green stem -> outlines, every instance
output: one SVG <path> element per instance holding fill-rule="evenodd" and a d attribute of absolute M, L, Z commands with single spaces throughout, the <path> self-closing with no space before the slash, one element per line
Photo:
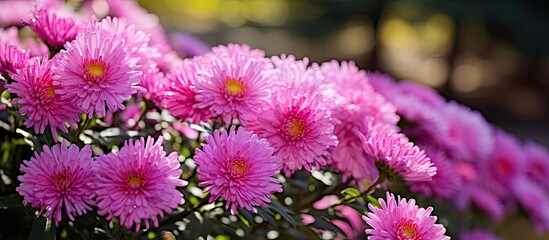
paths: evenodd
<path fill-rule="evenodd" d="M 355 197 L 353 197 L 346 199 L 342 199 L 332 206 L 333 207 L 340 205 L 341 205 L 346 202 L 349 203 L 356 199 L 364 197 L 364 196 L 369 194 L 372 190 L 374 190 L 376 186 L 382 183 L 386 180 L 386 177 L 382 174 L 380 174 L 380 175 L 376 181 L 363 192 L 359 195 Z"/>

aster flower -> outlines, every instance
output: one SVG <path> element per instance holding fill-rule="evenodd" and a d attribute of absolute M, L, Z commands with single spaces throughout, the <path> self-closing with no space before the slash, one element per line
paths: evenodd
<path fill-rule="evenodd" d="M 62 47 L 66 42 L 73 41 L 76 37 L 79 32 L 79 26 L 73 18 L 67 17 L 61 17 L 56 14 L 53 9 L 47 8 L 40 8 L 33 12 L 33 16 L 31 20 L 25 22 L 36 34 L 37 36 L 51 46 L 58 48 Z"/>
<path fill-rule="evenodd" d="M 461 210 L 464 210 L 473 205 L 478 209 L 482 211 L 486 214 L 493 219 L 499 220 L 504 216 L 505 212 L 504 204 L 500 198 L 496 194 L 486 187 L 482 186 L 480 182 L 469 182 L 469 183 L 462 185 L 456 193 L 453 198 L 457 208 Z"/>
<path fill-rule="evenodd" d="M 364 71 L 358 69 L 354 62 L 341 62 L 341 64 L 334 60 L 322 64 L 321 69 L 325 76 L 324 83 L 327 87 L 325 87 L 325 94 L 330 95 L 335 99 L 336 104 L 330 109 L 334 126 L 334 131 L 339 141 L 338 145 L 330 149 L 330 157 L 327 162 L 343 173 L 345 178 L 350 177 L 357 179 L 367 179 L 373 181 L 377 172 L 373 160 L 364 152 L 358 133 L 365 134 L 368 130 L 371 124 L 380 123 L 396 124 L 400 118 L 396 115 L 396 109 L 393 105 L 386 101 L 384 97 L 373 91 L 368 82 Z"/>
<path fill-rule="evenodd" d="M 24 160 L 21 166 L 21 170 L 24 174 L 17 178 L 22 182 L 16 189 L 20 195 L 24 197 L 23 203 L 40 208 L 40 214 L 44 212 L 49 220 L 53 219 L 56 225 L 61 221 L 63 211 L 67 214 L 70 220 L 74 220 L 74 215 L 81 215 L 89 211 L 94 203 L 92 199 L 94 195 L 92 189 L 88 184 L 93 178 L 91 150 L 89 145 L 84 146 L 81 150 L 75 145 L 67 146 L 66 141 L 51 147 L 44 145 L 42 154 L 35 152 L 30 161 Z"/>
<path fill-rule="evenodd" d="M 62 50 L 56 64 L 56 69 L 54 79 L 54 85 L 62 87 L 55 92 L 63 95 L 65 99 L 69 99 L 77 105 L 81 106 L 91 119 L 94 113 L 97 115 L 105 115 L 107 106 L 110 112 L 125 108 L 122 102 L 128 99 L 141 88 L 136 85 L 140 82 L 138 77 L 143 73 L 136 70 L 136 64 L 137 59 L 131 58 L 125 50 L 123 41 L 119 38 L 113 36 L 106 32 L 99 31 L 97 32 L 86 32 L 81 34 L 73 41 L 65 45 L 66 50 Z"/>
<path fill-rule="evenodd" d="M 199 186 L 207 186 L 206 191 L 211 193 L 210 203 L 222 196 L 226 201 L 225 208 L 230 210 L 235 215 L 237 207 L 243 207 L 253 212 L 253 206 L 258 205 L 265 206 L 265 203 L 270 203 L 269 195 L 275 192 L 282 192 L 282 188 L 279 181 L 272 177 L 280 172 L 280 166 L 273 155 L 273 149 L 265 139 L 261 139 L 256 135 L 241 128 L 237 130 L 235 126 L 232 126 L 228 133 L 224 130 L 220 132 L 217 130 L 211 135 L 204 137 L 206 144 L 202 145 L 203 149 L 197 149 L 194 159 L 198 167 L 198 179 L 201 181 Z"/>
<path fill-rule="evenodd" d="M 146 99 L 151 100 L 156 106 L 161 107 L 163 106 L 163 99 L 165 95 L 165 92 L 168 86 L 168 81 L 165 76 L 163 72 L 160 72 L 158 68 L 148 69 L 143 72 L 142 79 L 139 85 L 144 88 L 146 92 L 142 96 Z"/>
<path fill-rule="evenodd" d="M 375 159 L 376 165 L 382 176 L 390 180 L 399 179 L 403 179 L 407 181 L 430 181 L 436 173 L 437 169 L 423 150 L 421 150 L 407 139 L 404 135 L 396 132 L 394 126 L 383 124 L 376 124 L 370 130 L 366 136 L 360 135 L 363 143 L 363 147 L 366 152 Z"/>
<path fill-rule="evenodd" d="M 80 122 L 79 113 L 80 109 L 68 100 L 63 98 L 62 94 L 58 93 L 60 87 L 53 84 L 53 63 L 44 57 L 41 63 L 38 58 L 31 59 L 27 68 L 20 70 L 17 74 L 13 75 L 14 82 L 5 86 L 9 92 L 17 94 L 19 98 L 16 103 L 21 104 L 20 113 L 29 116 L 24 123 L 26 127 L 34 127 L 34 133 L 44 133 L 46 126 L 49 126 L 54 140 L 58 141 L 56 128 L 65 133 L 69 133 L 66 124 L 74 129 L 77 129 L 77 122 Z"/>
<path fill-rule="evenodd" d="M 511 191 L 513 195 L 517 200 L 521 207 L 528 215 L 534 225 L 535 229 L 538 233 L 541 233 L 549 231 L 549 201 L 547 197 L 547 192 L 540 186 L 534 182 L 524 177 L 519 178 L 515 179 L 511 185 Z"/>
<path fill-rule="evenodd" d="M 491 127 L 480 113 L 472 110 L 467 107 L 454 102 L 449 102 L 442 109 L 441 114 L 447 126 L 447 131 L 439 135 L 443 137 L 438 144 L 447 149 L 452 159 L 456 160 L 480 162 L 485 160 L 492 151 L 494 147 L 494 135 Z"/>
<path fill-rule="evenodd" d="M 493 233 L 486 230 L 480 229 L 474 229 L 472 230 L 460 233 L 460 240 L 504 240 Z"/>
<path fill-rule="evenodd" d="M 433 176 L 432 181 L 418 182 L 412 182 L 410 186 L 412 191 L 421 193 L 428 197 L 434 196 L 437 198 L 450 198 L 458 189 L 461 184 L 460 178 L 453 164 L 442 151 L 433 147 L 425 146 L 421 146 L 421 149 L 424 149 L 426 156 L 429 157 L 436 168 L 437 174 Z"/>
<path fill-rule="evenodd" d="M 208 109 L 201 109 L 196 107 L 197 99 L 196 101 L 194 86 L 196 82 L 197 70 L 197 66 L 205 67 L 210 65 L 200 57 L 196 57 L 191 60 L 189 59 L 184 59 L 181 68 L 173 70 L 167 74 L 166 78 L 167 82 L 163 98 L 163 106 L 170 111 L 172 115 L 184 120 L 189 120 L 194 123 L 198 123 L 201 121 L 208 121 L 211 115 Z"/>
<path fill-rule="evenodd" d="M 220 116 L 223 121 L 228 124 L 233 118 L 237 118 L 242 121 L 253 118 L 260 110 L 268 105 L 268 99 L 270 95 L 269 84 L 269 80 L 263 75 L 263 71 L 271 67 L 267 62 L 259 61 L 255 61 L 243 55 L 238 55 L 231 57 L 220 55 L 212 59 L 212 64 L 210 71 L 200 72 L 195 87 L 195 98 L 197 102 L 196 107 L 210 111 L 215 116 Z"/>
<path fill-rule="evenodd" d="M 187 186 L 187 182 L 179 179 L 182 173 L 177 153 L 173 152 L 167 156 L 162 146 L 163 138 L 159 138 L 156 142 L 149 136 L 146 141 L 142 138 L 135 141 L 127 140 L 119 152 L 111 153 L 97 157 L 93 169 L 96 177 L 92 184 L 97 198 L 98 214 L 107 216 L 107 221 L 119 216 L 121 225 L 130 228 L 135 224 L 135 231 L 139 231 L 143 220 L 146 229 L 150 227 L 149 221 L 153 221 L 153 226 L 158 227 L 158 217 L 164 217 L 164 212 L 169 213 L 180 204 L 185 203 L 182 194 L 175 187 Z"/>
<path fill-rule="evenodd" d="M 11 76 L 16 73 L 18 69 L 21 69 L 27 66 L 29 58 L 29 53 L 26 51 L 21 49 L 15 45 L 6 42 L 0 41 L 0 75 L 6 73 Z"/>
<path fill-rule="evenodd" d="M 526 172 L 529 177 L 533 180 L 539 184 L 544 185 L 545 189 L 549 190 L 549 151 L 545 147 L 533 142 L 527 142 L 524 146 L 523 151 L 527 164 L 526 168 Z"/>
<path fill-rule="evenodd" d="M 380 198 L 379 202 L 382 208 L 378 208 L 369 203 L 369 208 L 371 211 L 367 216 L 363 216 L 363 220 L 373 228 L 367 229 L 365 234 L 369 235 L 368 239 L 375 240 L 398 239 L 416 239 L 445 240 L 450 238 L 444 235 L 445 229 L 441 224 L 435 224 L 437 217 L 431 215 L 433 208 L 429 207 L 426 209 L 418 207 L 414 199 L 407 200 L 398 196 L 397 201 L 392 193 L 386 192 L 387 200 Z"/>

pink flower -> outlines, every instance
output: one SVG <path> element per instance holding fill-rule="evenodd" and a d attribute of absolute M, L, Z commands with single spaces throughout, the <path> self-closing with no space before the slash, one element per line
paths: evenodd
<path fill-rule="evenodd" d="M 324 84 L 327 85 L 325 94 L 330 95 L 336 99 L 336 104 L 330 109 L 334 126 L 334 131 L 339 141 L 338 145 L 330 149 L 330 157 L 328 161 L 335 169 L 342 172 L 345 178 L 350 177 L 357 179 L 362 179 L 375 180 L 373 176 L 377 175 L 374 163 L 364 151 L 358 134 L 366 134 L 371 124 L 380 123 L 396 124 L 400 119 L 396 114 L 396 109 L 393 105 L 386 101 L 384 97 L 373 91 L 368 82 L 364 71 L 358 69 L 354 62 L 341 62 L 341 64 L 334 60 L 322 64 L 321 69 L 325 76 Z"/>
<path fill-rule="evenodd" d="M 369 208 L 372 212 L 368 213 L 367 216 L 363 216 L 363 220 L 373 228 L 367 229 L 365 234 L 369 235 L 368 239 L 375 240 L 398 239 L 414 239 L 445 240 L 450 238 L 444 235 L 445 229 L 441 224 L 435 224 L 437 217 L 431 215 L 433 208 L 429 207 L 426 209 L 418 207 L 414 199 L 407 200 L 398 196 L 397 201 L 392 193 L 386 192 L 387 201 L 381 198 L 378 200 L 382 208 L 378 208 L 369 203 Z"/>
<path fill-rule="evenodd" d="M 496 194 L 485 187 L 478 185 L 482 184 L 478 182 L 470 182 L 460 187 L 459 191 L 455 193 L 454 200 L 456 205 L 458 209 L 463 210 L 469 207 L 471 203 L 476 207 L 481 210 L 493 219 L 499 220 L 504 216 L 505 212 L 504 204 L 500 198 Z"/>
<path fill-rule="evenodd" d="M 54 85 L 53 76 L 52 62 L 48 60 L 41 61 L 36 58 L 31 59 L 27 68 L 20 70 L 17 74 L 13 75 L 14 82 L 6 86 L 9 92 L 17 94 L 19 98 L 16 102 L 22 106 L 20 112 L 28 117 L 24 124 L 27 127 L 34 127 L 34 133 L 43 133 L 47 125 L 49 125 L 54 140 L 58 141 L 56 128 L 65 133 L 69 133 L 65 123 L 74 129 L 77 129 L 77 124 L 80 120 L 79 115 L 79 107 L 71 103 L 68 99 L 64 99 L 62 94 L 58 93 L 60 87 Z M 44 59 L 48 58 L 44 56 Z"/>
<path fill-rule="evenodd" d="M 231 57 L 220 55 L 211 58 L 212 66 L 208 71 L 200 72 L 195 86 L 197 108 L 206 109 L 211 112 L 214 116 L 220 116 L 223 121 L 228 124 L 233 118 L 237 118 L 242 121 L 255 117 L 261 109 L 268 105 L 268 99 L 270 95 L 270 83 L 263 73 L 264 70 L 268 69 L 272 66 L 264 61 L 256 61 L 241 54 Z"/>
<path fill-rule="evenodd" d="M 497 236 L 493 233 L 486 230 L 480 229 L 475 229 L 473 230 L 472 230 L 460 233 L 459 238 L 461 240 L 501 240 L 503 239 Z"/>
<path fill-rule="evenodd" d="M 158 68 L 151 69 L 147 69 L 143 72 L 142 79 L 139 85 L 144 88 L 146 92 L 142 96 L 146 99 L 150 100 L 158 107 L 162 108 L 163 104 L 163 99 L 165 95 L 165 92 L 168 87 L 168 81 L 165 76 L 163 72 L 160 72 Z"/>
<path fill-rule="evenodd" d="M 97 32 L 86 32 L 81 34 L 73 41 L 65 45 L 66 50 L 62 50 L 56 64 L 56 69 L 54 79 L 54 85 L 62 88 L 55 92 L 64 95 L 64 99 L 69 99 L 78 106 L 81 106 L 88 115 L 88 118 L 92 118 L 93 114 L 104 116 L 106 107 L 108 107 L 108 111 L 114 112 L 120 109 L 125 109 L 123 101 L 128 99 L 141 88 L 136 85 L 140 82 L 138 77 L 143 73 L 136 70 L 136 64 L 137 59 L 131 58 L 125 50 L 123 40 L 113 36 L 106 32 L 99 31 Z"/>
<path fill-rule="evenodd" d="M 201 182 L 199 186 L 207 186 L 206 191 L 211 193 L 210 202 L 214 202 L 217 198 L 222 197 L 227 201 L 225 208 L 230 210 L 232 214 L 236 213 L 237 207 L 243 207 L 253 212 L 253 205 L 264 205 L 271 202 L 269 195 L 275 192 L 281 192 L 282 188 L 278 180 L 271 176 L 279 173 L 280 167 L 273 155 L 273 149 L 265 139 L 259 139 L 257 135 L 248 132 L 241 128 L 236 131 L 236 127 L 232 126 L 229 132 L 216 130 L 213 134 L 204 137 L 206 144 L 202 144 L 203 150 L 199 149 L 196 150 L 195 162 L 198 166 L 198 177 Z"/>
<path fill-rule="evenodd" d="M 307 68 L 307 60 L 297 61 L 292 56 L 284 59 L 274 59 L 277 68 L 271 73 L 272 81 L 276 82 L 269 106 L 258 114 L 255 119 L 244 124 L 261 137 L 266 138 L 275 150 L 275 155 L 281 163 L 286 177 L 303 168 L 310 172 L 313 167 L 318 168 L 326 164 L 326 159 L 329 155 L 328 149 L 337 145 L 337 138 L 334 133 L 334 127 L 331 121 L 329 110 L 326 106 L 326 99 L 322 94 L 319 87 L 323 77 L 318 68 Z"/>
<path fill-rule="evenodd" d="M 10 76 L 14 75 L 18 70 L 26 67 L 28 63 L 29 59 L 29 52 L 21 49 L 15 45 L 7 42 L 0 41 L 0 75 L 6 73 Z"/>
<path fill-rule="evenodd" d="M 383 124 L 377 124 L 372 127 L 366 136 L 360 135 L 362 140 L 364 149 L 368 154 L 374 158 L 377 167 L 381 174 L 389 180 L 402 179 L 409 181 L 430 181 L 436 173 L 437 169 L 423 150 L 421 150 L 411 142 L 402 134 L 398 133 L 394 130 L 394 126 Z"/>
<path fill-rule="evenodd" d="M 130 229 L 135 222 L 135 231 L 139 231 L 143 220 L 147 229 L 151 226 L 148 222 L 152 220 L 154 226 L 158 228 L 158 217 L 164 217 L 164 212 L 169 213 L 180 204 L 184 203 L 182 193 L 175 188 L 184 186 L 188 183 L 180 179 L 182 173 L 176 152 L 167 155 L 162 146 L 163 138 L 159 138 L 156 142 L 149 136 L 146 141 L 142 138 L 136 141 L 128 140 L 119 151 L 97 157 L 95 164 L 93 168 L 96 177 L 92 184 L 97 197 L 98 214 L 103 215 L 107 214 L 107 221 L 115 217 L 120 217 L 120 224 Z"/>
<path fill-rule="evenodd" d="M 66 42 L 73 41 L 76 37 L 79 32 L 79 26 L 73 18 L 67 17 L 61 17 L 57 15 L 54 11 L 56 9 L 46 8 L 40 8 L 33 12 L 33 18 L 24 23 L 27 25 L 37 34 L 37 36 L 51 46 L 58 48 L 62 47 Z"/>
<path fill-rule="evenodd" d="M 25 160 L 21 165 L 21 170 L 24 174 L 17 178 L 22 182 L 16 189 L 20 195 L 24 197 L 23 203 L 29 203 L 34 207 L 40 208 L 40 214 L 45 211 L 46 216 L 50 219 L 54 219 L 56 226 L 61 221 L 63 209 L 70 219 L 74 221 L 74 216 L 86 213 L 94 203 L 92 199 L 94 195 L 92 189 L 88 184 L 93 178 L 91 150 L 89 145 L 84 146 L 81 150 L 75 145 L 68 146 L 64 141 L 60 144 L 55 145 L 50 148 L 46 145 L 43 146 L 43 152 L 39 154 L 36 151 L 29 161 Z"/>
<path fill-rule="evenodd" d="M 532 142 L 527 142 L 524 146 L 523 152 L 527 163 L 526 170 L 528 176 L 533 180 L 542 185 L 545 189 L 549 190 L 549 151 L 543 146 L 539 144 Z"/>
<path fill-rule="evenodd" d="M 420 182 L 412 182 L 410 187 L 413 191 L 421 193 L 428 197 L 434 196 L 437 198 L 450 198 L 461 185 L 460 177 L 456 171 L 453 163 L 447 158 L 446 154 L 438 149 L 431 147 L 420 147 L 425 150 L 426 156 L 430 158 L 437 170 L 437 174 L 433 176 L 432 181 Z"/>
<path fill-rule="evenodd" d="M 449 102 L 443 107 L 441 114 L 448 127 L 446 133 L 441 133 L 442 138 L 440 142 L 440 145 L 448 150 L 452 159 L 457 160 L 480 162 L 485 160 L 492 151 L 494 144 L 493 131 L 491 127 L 480 113 L 472 110 L 467 107 L 455 102 Z"/>
<path fill-rule="evenodd" d="M 196 57 L 191 60 L 185 59 L 180 69 L 176 69 L 167 74 L 166 78 L 167 80 L 167 85 L 164 93 L 163 102 L 163 106 L 174 116 L 184 120 L 189 120 L 194 123 L 198 123 L 201 121 L 208 121 L 211 115 L 208 109 L 200 109 L 196 107 L 197 99 L 196 101 L 195 87 L 198 68 L 201 68 L 209 66 L 207 62 L 202 58 Z"/>
<path fill-rule="evenodd" d="M 515 179 L 511 185 L 511 192 L 517 200 L 521 207 L 528 215 L 534 225 L 536 231 L 541 234 L 542 233 L 549 231 L 549 201 L 547 197 L 547 192 L 540 186 L 534 182 L 526 178 L 522 177 L 521 178 Z"/>

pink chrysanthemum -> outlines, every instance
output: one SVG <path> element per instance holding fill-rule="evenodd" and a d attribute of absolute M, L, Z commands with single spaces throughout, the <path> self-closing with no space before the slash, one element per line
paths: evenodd
<path fill-rule="evenodd" d="M 461 240 L 504 240 L 493 233 L 486 230 L 480 229 L 475 229 L 473 230 L 472 230 L 460 233 L 459 238 Z"/>
<path fill-rule="evenodd" d="M 236 127 L 232 126 L 229 132 L 216 130 L 213 134 L 205 137 L 206 144 L 203 144 L 203 150 L 197 149 L 194 159 L 199 168 L 198 171 L 198 177 L 201 182 L 199 186 L 208 186 L 206 190 L 211 193 L 210 202 L 214 202 L 217 198 L 222 197 L 227 201 L 225 207 L 235 214 L 237 207 L 243 207 L 253 212 L 253 205 L 259 205 L 263 206 L 271 201 L 268 196 L 275 192 L 281 192 L 282 188 L 278 180 L 272 177 L 280 172 L 280 166 L 273 155 L 273 149 L 265 139 L 259 139 L 257 135 L 248 132 L 241 128 L 235 131 Z"/>
<path fill-rule="evenodd" d="M 444 120 L 448 127 L 446 132 L 439 135 L 443 137 L 439 143 L 442 146 L 448 149 L 451 158 L 456 160 L 480 162 L 485 160 L 492 151 L 494 147 L 494 135 L 491 127 L 480 113 L 472 110 L 467 107 L 455 102 L 449 102 L 443 107 L 441 112 Z"/>
<path fill-rule="evenodd" d="M 98 214 L 103 215 L 107 214 L 107 221 L 118 216 L 122 225 L 130 229 L 135 223 L 135 231 L 139 231 L 143 220 L 147 229 L 151 226 L 148 222 L 152 220 L 154 226 L 158 228 L 158 217 L 164 217 L 164 212 L 169 213 L 180 204 L 184 203 L 182 193 L 175 188 L 184 186 L 188 183 L 180 179 L 182 173 L 176 152 L 167 155 L 162 146 L 163 138 L 161 137 L 155 142 L 153 138 L 149 136 L 146 141 L 142 138 L 136 141 L 128 140 L 118 152 L 102 155 L 97 158 L 93 169 L 96 177 L 92 184 L 97 197 Z"/>
<path fill-rule="evenodd" d="M 338 145 L 330 149 L 330 157 L 327 162 L 333 165 L 335 169 L 343 172 L 345 178 L 350 177 L 357 179 L 366 179 L 373 181 L 377 175 L 375 166 L 373 160 L 364 152 L 358 133 L 364 134 L 368 131 L 370 124 L 381 123 L 396 124 L 400 118 L 396 115 L 396 109 L 393 105 L 386 101 L 384 97 L 373 91 L 367 80 L 364 71 L 358 69 L 354 62 L 341 62 L 341 64 L 334 60 L 322 64 L 321 69 L 325 76 L 324 84 L 327 86 L 324 94 L 333 95 L 336 103 L 331 109 L 332 121 L 335 127 L 334 131 L 339 141 Z"/>
<path fill-rule="evenodd" d="M 514 179 L 524 175 L 526 168 L 525 158 L 519 142 L 515 137 L 510 134 L 499 129 L 496 129 L 494 136 L 494 147 L 492 151 L 485 161 L 481 162 L 479 168 L 484 173 L 484 177 L 483 181 L 489 182 L 489 188 L 503 198 L 507 198 L 510 184 Z"/>
<path fill-rule="evenodd" d="M 51 46 L 58 48 L 62 47 L 66 42 L 73 41 L 76 37 L 79 32 L 79 26 L 73 18 L 67 17 L 61 17 L 56 14 L 53 9 L 45 8 L 40 8 L 33 12 L 33 18 L 24 23 L 27 25 L 35 32 L 37 36 Z"/>
<path fill-rule="evenodd" d="M 268 105 L 268 99 L 270 95 L 270 83 L 263 73 L 264 70 L 269 69 L 271 65 L 263 61 L 255 61 L 243 55 L 238 55 L 231 57 L 221 55 L 212 59 L 212 65 L 209 71 L 200 72 L 195 87 L 197 106 L 199 108 L 208 110 L 215 116 L 220 116 L 225 123 L 230 123 L 233 118 L 237 118 L 242 121 L 255 117 L 261 109 Z"/>
<path fill-rule="evenodd" d="M 81 150 L 75 145 L 67 146 L 65 141 L 60 144 L 55 145 L 50 148 L 46 145 L 43 146 L 43 152 L 39 154 L 35 152 L 34 157 L 31 157 L 30 161 L 25 160 L 21 165 L 21 170 L 24 174 L 17 178 L 22 182 L 16 189 L 20 195 L 24 197 L 23 203 L 29 203 L 34 207 L 40 208 L 40 214 L 45 211 L 46 216 L 50 219 L 54 219 L 56 226 L 61 221 L 63 209 L 70 219 L 74 221 L 74 215 L 81 215 L 89 211 L 94 203 L 92 199 L 94 195 L 92 189 L 88 184 L 93 178 L 92 163 L 93 165 L 92 153 L 89 145 L 84 146 Z"/>
<path fill-rule="evenodd" d="M 329 155 L 328 149 L 337 145 L 337 138 L 334 133 L 334 129 L 328 109 L 325 105 L 326 99 L 320 91 L 319 86 L 323 77 L 319 69 L 308 68 L 306 58 L 302 61 L 297 61 L 292 57 L 281 59 L 274 59 L 277 68 L 272 72 L 272 80 L 276 82 L 277 86 L 273 88 L 270 106 L 259 113 L 253 121 L 244 124 L 260 136 L 266 138 L 275 150 L 275 156 L 281 161 L 285 175 L 289 176 L 301 168 L 311 171 L 313 167 L 318 168 L 326 164 L 326 159 Z"/>
<path fill-rule="evenodd" d="M 53 137 L 57 142 L 57 133 L 56 128 L 68 134 L 66 123 L 75 130 L 77 128 L 77 124 L 80 120 L 79 115 L 79 107 L 74 105 L 68 100 L 63 98 L 62 94 L 58 94 L 59 87 L 54 85 L 52 78 L 53 76 L 52 62 L 47 60 L 45 56 L 42 62 L 37 58 L 31 59 L 28 67 L 13 75 L 14 82 L 6 86 L 9 92 L 17 94 L 19 98 L 16 102 L 22 106 L 20 112 L 29 116 L 24 123 L 26 127 L 34 127 L 35 133 L 44 133 L 46 126 L 49 125 Z"/>
<path fill-rule="evenodd" d="M 125 42 L 123 46 L 126 50 L 127 54 L 134 58 L 138 58 L 137 64 L 137 70 L 145 73 L 151 71 L 157 68 L 157 62 L 161 57 L 165 57 L 160 54 L 156 48 L 150 46 L 150 34 L 149 34 L 137 29 L 133 24 L 129 24 L 125 18 L 110 17 L 109 16 L 100 21 L 93 17 L 88 21 L 85 27 L 84 32 L 104 31 L 109 33 L 118 38 L 122 39 Z M 140 77 L 143 80 L 146 76 L 145 74 Z"/>
<path fill-rule="evenodd" d="M 450 238 L 444 235 L 446 230 L 441 224 L 435 224 L 437 217 L 431 215 L 433 208 L 429 207 L 426 209 L 418 207 L 414 199 L 407 200 L 398 196 L 397 201 L 392 193 L 386 192 L 387 200 L 380 198 L 379 202 L 382 208 L 378 208 L 369 203 L 369 208 L 372 212 L 368 213 L 367 216 L 363 216 L 363 220 L 374 229 L 367 229 L 366 232 L 368 239 L 373 240 L 400 239 L 429 240 L 445 240 Z"/>
<path fill-rule="evenodd" d="M 146 99 L 150 100 L 157 106 L 161 108 L 163 107 L 163 99 L 165 95 L 165 92 L 168 87 L 168 81 L 165 76 L 163 72 L 160 72 L 158 68 L 148 69 L 143 72 L 142 79 L 140 85 L 145 89 L 145 93 L 142 96 Z"/>
<path fill-rule="evenodd" d="M 534 225 L 535 228 L 538 233 L 541 233 L 549 231 L 549 200 L 547 197 L 547 192 L 540 186 L 534 182 L 526 178 L 522 177 L 521 178 L 515 179 L 511 185 L 511 191 L 514 196 L 517 200 L 521 207 L 528 215 Z"/>
<path fill-rule="evenodd" d="M 200 68 L 208 66 L 208 64 L 201 57 L 196 57 L 191 60 L 185 59 L 180 69 L 173 70 L 166 75 L 167 82 L 167 86 L 164 93 L 163 102 L 163 106 L 171 112 L 173 116 L 177 117 L 184 120 L 189 120 L 194 123 L 198 123 L 201 121 L 208 121 L 211 115 L 211 113 L 206 109 L 197 108 L 195 104 L 197 103 L 194 87 L 196 82 L 197 70 L 195 67 L 199 64 Z"/>
<path fill-rule="evenodd" d="M 479 209 L 485 213 L 490 217 L 497 220 L 502 218 L 505 214 L 505 210 L 503 202 L 497 196 L 497 195 L 485 187 L 479 186 L 483 183 L 475 182 L 470 182 L 467 184 L 461 186 L 458 192 L 454 196 L 454 200 L 456 205 L 458 209 L 463 210 L 469 207 L 473 204 L 477 209 Z"/>
<path fill-rule="evenodd" d="M 533 142 L 527 142 L 524 146 L 523 152 L 527 163 L 526 172 L 528 176 L 539 184 L 543 185 L 545 189 L 549 190 L 549 150 L 543 146 Z"/>
<path fill-rule="evenodd" d="M 435 174 L 437 169 L 426 155 L 424 151 L 420 149 L 411 142 L 402 134 L 395 131 L 393 125 L 379 124 L 375 124 L 370 130 L 366 136 L 360 135 L 363 143 L 363 147 L 366 152 L 374 158 L 378 169 L 383 176 L 390 180 L 399 179 L 403 179 L 407 181 L 430 181 Z"/>
<path fill-rule="evenodd" d="M 437 174 L 433 176 L 432 181 L 418 182 L 413 182 L 410 187 L 413 191 L 421 193 L 429 197 L 434 196 L 438 198 L 450 198 L 458 189 L 461 183 L 460 178 L 454 167 L 453 163 L 451 162 L 443 152 L 433 147 L 421 146 L 425 151 L 426 156 L 430 158 L 437 170 Z"/>
<path fill-rule="evenodd" d="M 29 52 L 21 49 L 15 45 L 6 42 L 0 41 L 0 75 L 6 73 L 11 76 L 16 73 L 18 69 L 21 69 L 27 66 L 29 59 Z"/>
<path fill-rule="evenodd" d="M 54 85 L 63 87 L 55 92 L 63 94 L 65 99 L 71 99 L 73 103 L 82 107 L 88 115 L 88 118 L 92 118 L 93 114 L 105 116 L 107 106 L 109 111 L 113 112 L 119 109 L 124 109 L 123 101 L 128 99 L 141 88 L 136 85 L 140 82 L 138 77 L 143 73 L 136 70 L 136 58 L 131 58 L 125 50 L 123 40 L 105 32 L 97 31 L 99 32 L 86 32 L 77 36 L 75 40 L 65 45 L 66 50 L 62 50 L 56 64 L 56 69 L 54 79 Z"/>

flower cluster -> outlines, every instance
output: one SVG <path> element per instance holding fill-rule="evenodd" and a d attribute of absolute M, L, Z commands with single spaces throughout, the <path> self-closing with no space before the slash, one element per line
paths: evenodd
<path fill-rule="evenodd" d="M 409 81 L 395 81 L 388 75 L 362 70 L 352 61 L 313 62 L 307 58 L 299 59 L 292 55 L 266 56 L 265 51 L 242 44 L 219 45 L 205 51 L 202 42 L 190 51 L 177 54 L 176 49 L 190 49 L 179 41 L 173 50 L 161 26 L 132 1 L 105 1 L 110 15 L 90 14 L 104 2 L 84 1 L 76 12 L 60 3 L 40 3 L 33 9 L 21 9 L 21 24 L 34 32 L 32 38 L 20 33 L 17 27 L 0 30 L 0 76 L 7 93 L 2 95 L 0 110 L 1 129 L 0 148 L 7 151 L 3 158 L 13 158 L 21 173 L 16 191 L 30 207 L 35 208 L 58 226 L 66 216 L 73 222 L 81 215 L 96 210 L 99 217 L 140 233 L 141 229 L 179 230 L 174 234 L 189 235 L 211 229 L 202 238 L 215 234 L 243 237 L 239 229 L 249 227 L 243 234 L 268 234 L 275 227 L 300 230 L 287 232 L 304 239 L 310 233 L 329 234 L 327 230 L 337 230 L 336 238 L 399 239 L 447 239 L 453 235 L 466 239 L 499 239 L 487 230 L 447 228 L 436 222 L 432 207 L 422 208 L 434 199 L 456 209 L 458 213 L 445 216 L 446 222 L 461 213 L 479 209 L 491 219 L 498 220 L 520 207 L 540 233 L 549 231 L 549 150 L 540 144 L 521 141 L 503 130 L 491 125 L 480 113 L 440 95 L 434 90 Z M 378 189 L 391 189 L 395 183 L 423 197 L 417 199 L 396 197 L 387 191 L 385 199 L 373 197 Z M 11 154 L 12 149 L 27 151 L 31 146 L 35 156 Z M 108 227 L 94 222 L 91 227 L 98 234 Z M 167 238 L 174 235 L 168 231 L 160 235 Z M 230 226 L 211 228 L 210 223 Z M 60 227 L 77 228 L 78 223 Z M 197 230 L 200 224 L 209 226 Z"/>

